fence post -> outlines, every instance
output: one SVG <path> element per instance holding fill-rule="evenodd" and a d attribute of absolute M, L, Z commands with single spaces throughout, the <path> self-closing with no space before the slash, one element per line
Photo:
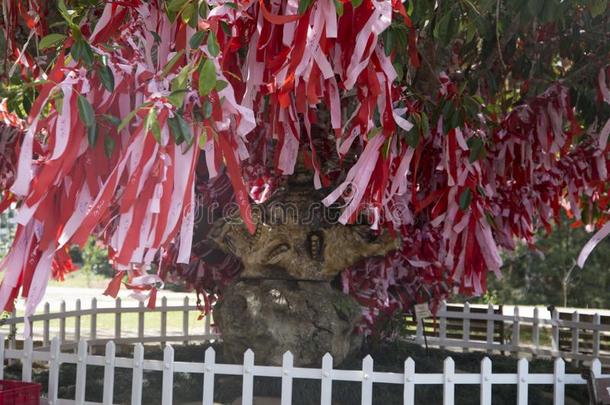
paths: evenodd
<path fill-rule="evenodd" d="M 121 313 L 122 315 L 121 306 L 121 298 L 117 297 L 115 301 L 116 305 L 115 322 L 115 340 L 117 340 L 121 338 Z"/>
<path fill-rule="evenodd" d="M 487 316 L 486 333 L 486 340 L 488 347 L 487 353 L 491 354 L 493 351 L 494 339 L 493 341 L 494 321 L 492 317 L 494 314 L 494 309 L 493 304 L 489 303 L 487 311 L 488 318 Z"/>
<path fill-rule="evenodd" d="M 58 337 L 54 337 L 51 342 L 50 347 L 49 365 L 48 394 L 48 399 L 49 405 L 55 405 L 58 399 L 59 377 L 59 373 L 60 341 Z"/>
<path fill-rule="evenodd" d="M 576 324 L 571 326 L 572 334 L 571 333 L 572 341 L 572 354 L 577 355 L 579 351 L 579 328 Z M 572 315 L 572 322 L 579 322 L 579 315 L 577 311 L 574 311 Z"/>
<path fill-rule="evenodd" d="M 466 302 L 463 307 L 463 312 L 464 316 L 463 321 L 463 341 L 465 345 L 462 349 L 463 352 L 468 352 L 469 350 L 468 344 L 470 336 L 470 318 L 468 317 L 470 312 L 470 307 L 468 302 Z"/>
<path fill-rule="evenodd" d="M 62 344 L 66 342 L 66 320 L 64 315 L 66 311 L 66 304 L 64 300 L 62 300 L 60 304 L 60 332 L 59 330 L 60 341 Z"/>
<path fill-rule="evenodd" d="M 85 398 L 86 382 L 87 354 L 87 343 L 84 339 L 78 342 L 77 358 L 76 383 L 76 387 L 75 402 L 78 404 L 84 404 Z"/>
<path fill-rule="evenodd" d="M 293 357 L 292 352 L 288 351 L 283 355 L 282 368 L 282 378 L 281 401 L 281 405 L 292 405 L 292 381 Z"/>
<path fill-rule="evenodd" d="M 90 338 L 91 340 L 95 340 L 97 336 L 97 300 L 94 296 L 91 301 L 91 315 L 90 334 Z"/>
<path fill-rule="evenodd" d="M 75 341 L 80 341 L 81 333 L 81 313 L 80 315 L 81 307 L 81 300 L 77 299 L 75 303 L 75 309 L 76 313 L 75 322 L 75 327 L 74 331 L 75 337 Z"/>
<path fill-rule="evenodd" d="M 559 337 L 558 312 L 554 309 L 551 314 L 552 326 L 552 337 L 551 335 L 552 343 L 552 350 L 554 355 L 557 355 L 559 351 Z"/>
<path fill-rule="evenodd" d="M 565 361 L 561 358 L 556 358 L 554 364 L 554 378 L 553 401 L 553 405 L 564 405 L 565 399 L 565 381 L 564 383 L 565 375 Z"/>
<path fill-rule="evenodd" d="M 599 329 L 600 325 L 600 317 L 599 313 L 595 313 L 593 319 L 593 324 L 595 329 L 593 331 L 593 340 L 592 355 L 595 359 L 599 356 L 600 344 L 600 333 Z"/>
<path fill-rule="evenodd" d="M 514 306 L 514 313 L 512 329 L 512 350 L 515 355 L 519 354 L 520 338 L 520 325 L 519 310 L 518 306 Z"/>
<path fill-rule="evenodd" d="M 211 335 L 211 312 L 209 312 L 205 315 L 204 326 L 204 334 L 206 337 Z"/>
<path fill-rule="evenodd" d="M 404 381 L 403 404 L 413 404 L 415 396 L 415 361 L 410 357 L 404 362 L 404 375 L 405 381 Z"/>
<path fill-rule="evenodd" d="M 518 366 L 517 379 L 518 377 L 517 385 L 518 383 L 517 392 L 517 405 L 527 405 L 528 401 L 528 374 L 529 364 L 527 359 L 523 358 L 518 361 Z"/>
<path fill-rule="evenodd" d="M 24 345 L 22 355 L 22 381 L 31 382 L 32 378 L 32 363 L 33 343 L 32 336 L 28 336 L 24 342 Z"/>
<path fill-rule="evenodd" d="M 44 306 L 44 310 L 43 312 L 46 318 L 43 322 L 43 344 L 44 346 L 48 346 L 50 342 L 50 321 L 48 317 L 49 317 L 50 311 L 50 305 L 47 301 Z"/>
<path fill-rule="evenodd" d="M 332 399 L 332 378 L 333 360 L 332 356 L 328 352 L 323 356 L 322 363 L 322 368 L 321 391 L 321 396 L 320 405 L 331 405 Z"/>
<path fill-rule="evenodd" d="M 539 312 L 538 307 L 534 307 L 533 314 L 532 334 L 532 338 L 534 347 L 534 356 L 537 356 L 539 352 Z"/>
<path fill-rule="evenodd" d="M 413 315 L 413 318 L 416 324 L 416 343 L 420 345 L 424 344 L 424 320 L 422 319 L 417 318 L 416 315 Z"/>
<path fill-rule="evenodd" d="M 141 339 L 143 338 L 144 334 L 145 315 L 144 312 L 144 304 L 143 302 L 139 302 L 138 310 L 139 308 L 138 317 L 138 338 Z"/>
<path fill-rule="evenodd" d="M 15 322 L 16 314 L 16 309 L 14 308 L 11 313 L 11 320 L 13 321 L 10 326 L 9 339 L 9 349 L 14 349 L 16 346 L 16 341 L 17 327 Z"/>
<path fill-rule="evenodd" d="M 168 345 L 164 348 L 163 367 L 162 390 L 162 405 L 172 405 L 173 397 L 173 372 L 174 354 L 174 350 L 172 346 Z"/>
<path fill-rule="evenodd" d="M 143 371 L 144 351 L 143 345 L 139 343 L 134 346 L 133 363 L 132 385 L 131 402 L 132 405 L 140 405 L 142 398 Z"/>
<path fill-rule="evenodd" d="M 186 296 L 184 298 L 184 302 L 183 307 L 184 305 L 183 314 L 183 336 L 185 337 L 185 341 L 182 343 L 186 346 L 189 342 L 187 337 L 189 336 L 189 298 L 190 297 Z"/>
<path fill-rule="evenodd" d="M 214 401 L 214 389 L 215 367 L 215 353 L 214 348 L 210 347 L 205 351 L 204 368 L 203 398 L 203 405 L 213 405 Z"/>
<path fill-rule="evenodd" d="M 453 360 L 450 356 L 444 360 L 443 381 L 443 405 L 454 405 L 454 377 L 455 365 Z"/>
<path fill-rule="evenodd" d="M 113 403 L 114 378 L 115 374 L 115 355 L 116 349 L 114 341 L 110 341 L 106 344 L 105 353 L 105 358 L 103 390 L 103 405 L 112 405 Z"/>
<path fill-rule="evenodd" d="M 254 353 L 251 349 L 247 349 L 244 354 L 244 366 L 242 388 L 242 405 L 253 405 L 253 383 L 254 361 Z"/>
<path fill-rule="evenodd" d="M 164 338 L 166 338 L 167 334 L 167 298 L 164 296 L 161 301 L 161 316 L 160 320 L 161 324 L 160 323 L 161 335 L 161 343 L 163 346 L 166 342 Z"/>
<path fill-rule="evenodd" d="M 372 397 L 373 375 L 373 370 L 374 364 L 373 359 L 369 354 L 363 359 L 362 368 L 363 376 L 361 397 L 361 401 L 362 405 L 372 405 Z"/>
<path fill-rule="evenodd" d="M 592 360 L 591 368 L 593 375 L 595 378 L 599 378 L 601 376 L 602 370 L 601 363 L 599 359 L 596 358 Z"/>
<path fill-rule="evenodd" d="M 486 356 L 481 362 L 481 376 L 480 399 L 480 405 L 491 405 L 492 393 L 492 386 L 491 382 L 492 374 L 492 364 L 491 360 Z"/>
<path fill-rule="evenodd" d="M 446 348 L 444 344 L 446 339 L 446 328 L 447 310 L 447 306 L 445 301 L 444 300 L 441 304 L 440 312 L 439 317 L 439 336 L 440 344 L 439 346 L 441 350 Z"/>

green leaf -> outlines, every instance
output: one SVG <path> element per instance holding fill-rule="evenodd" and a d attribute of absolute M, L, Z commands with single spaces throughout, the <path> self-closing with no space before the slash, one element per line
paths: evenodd
<path fill-rule="evenodd" d="M 92 107 L 88 100 L 82 95 L 78 95 L 77 105 L 78 105 L 79 114 L 80 118 L 88 129 L 95 125 L 95 115 Z"/>
<path fill-rule="evenodd" d="M 216 91 L 219 92 L 221 91 L 228 86 L 228 83 L 226 81 L 222 80 L 217 80 L 217 82 L 215 88 Z"/>
<path fill-rule="evenodd" d="M 129 123 L 136 115 L 139 109 L 134 109 L 136 110 L 131 111 L 121 122 L 117 128 L 117 132 L 121 132 Z"/>
<path fill-rule="evenodd" d="M 57 46 L 67 38 L 66 35 L 55 33 L 53 33 L 46 36 L 40 40 L 39 45 L 39 49 L 41 50 Z"/>
<path fill-rule="evenodd" d="M 167 4 L 167 10 L 171 12 L 177 12 L 181 10 L 183 6 L 187 3 L 188 0 L 169 0 Z"/>
<path fill-rule="evenodd" d="M 185 50 L 181 50 L 178 52 L 167 62 L 162 71 L 163 76 L 166 76 L 173 68 L 178 61 L 183 55 Z"/>
<path fill-rule="evenodd" d="M 211 117 L 213 109 L 213 107 L 210 101 L 206 99 L 203 104 L 202 108 L 203 112 L 203 115 L 204 119 L 208 119 Z"/>
<path fill-rule="evenodd" d="M 199 7 L 199 16 L 203 19 L 207 19 L 209 11 L 209 7 L 208 6 L 207 1 L 202 1 Z"/>
<path fill-rule="evenodd" d="M 199 138 L 199 145 L 200 149 L 204 149 L 208 139 L 207 132 L 204 127 L 204 129 L 202 133 Z"/>
<path fill-rule="evenodd" d="M 103 117 L 103 118 L 114 126 L 117 127 L 121 124 L 121 120 L 115 116 L 110 114 L 105 114 L 101 116 Z"/>
<path fill-rule="evenodd" d="M 113 92 L 114 90 L 115 83 L 113 74 L 111 70 L 108 66 L 102 66 L 98 72 L 103 86 L 110 92 Z"/>
<path fill-rule="evenodd" d="M 115 140 L 110 136 L 106 135 L 104 139 L 104 147 L 105 153 L 108 158 L 111 158 L 116 144 Z"/>
<path fill-rule="evenodd" d="M 472 163 L 478 160 L 479 160 L 479 158 L 483 156 L 484 148 L 484 143 L 482 139 L 477 137 L 473 138 L 470 138 L 468 142 L 469 147 L 470 149 L 469 162 Z"/>
<path fill-rule="evenodd" d="M 433 36 L 439 40 L 443 45 L 448 45 L 456 31 L 457 31 L 458 25 L 457 19 L 452 7 L 451 11 L 446 11 L 438 21 L 435 26 L 433 32 Z"/>
<path fill-rule="evenodd" d="M 168 119 L 168 125 L 171 133 L 174 137 L 175 142 L 178 146 L 184 142 L 184 137 L 181 130 L 180 126 L 177 120 L 177 115 Z"/>
<path fill-rule="evenodd" d="M 234 2 L 226 2 L 228 3 L 224 3 L 224 5 L 235 10 L 238 10 L 238 5 Z"/>
<path fill-rule="evenodd" d="M 415 125 L 408 133 L 407 131 L 406 140 L 407 144 L 413 148 L 417 148 L 418 145 L 420 140 L 419 130 Z"/>
<path fill-rule="evenodd" d="M 338 0 L 334 0 L 335 7 L 336 9 L 336 13 L 339 17 L 343 16 L 344 12 L 344 6 L 342 2 Z"/>
<path fill-rule="evenodd" d="M 90 67 L 93 63 L 94 58 L 94 54 L 92 48 L 83 38 L 79 38 L 73 45 L 71 49 L 71 54 L 75 61 L 81 60 L 85 63 L 87 67 Z"/>
<path fill-rule="evenodd" d="M 211 56 L 216 57 L 218 56 L 220 51 L 219 46 L 216 35 L 213 31 L 210 31 L 210 32 L 207 39 L 207 44 L 208 50 Z"/>
<path fill-rule="evenodd" d="M 92 147 L 95 147 L 98 136 L 98 127 L 96 123 L 94 122 L 95 123 L 91 126 L 87 128 L 87 133 L 89 145 Z"/>
<path fill-rule="evenodd" d="M 214 63 L 208 59 L 203 63 L 199 73 L 199 92 L 201 96 L 206 96 L 215 88 L 217 79 L 216 74 Z"/>
<path fill-rule="evenodd" d="M 430 131 L 429 128 L 429 119 L 426 113 L 422 111 L 421 116 L 421 124 L 422 134 L 425 138 L 426 137 L 428 136 Z"/>
<path fill-rule="evenodd" d="M 153 31 L 149 31 L 149 33 L 153 36 L 154 40 L 157 44 L 161 42 L 161 38 L 159 34 Z"/>
<path fill-rule="evenodd" d="M 189 46 L 193 49 L 195 49 L 199 47 L 203 41 L 204 35 L 205 37 L 205 32 L 203 31 L 198 31 L 193 35 L 189 41 Z"/>
<path fill-rule="evenodd" d="M 601 15 L 605 12 L 608 7 L 608 5 L 607 0 L 593 0 L 590 5 L 590 9 L 591 15 L 594 18 Z"/>
<path fill-rule="evenodd" d="M 176 139 L 176 143 L 179 144 L 178 139 L 184 140 L 188 146 L 191 146 L 193 142 L 193 137 L 190 126 L 188 124 L 179 114 L 174 114 L 176 115 L 168 120 L 170 127 Z"/>
<path fill-rule="evenodd" d="M 171 89 L 172 91 L 169 96 L 169 99 L 172 104 L 178 108 L 181 108 L 183 104 L 185 95 L 187 91 L 188 77 L 191 68 L 189 64 L 188 66 L 183 67 L 179 74 L 173 79 L 171 83 Z"/>
<path fill-rule="evenodd" d="M 197 24 L 197 9 L 195 5 L 196 4 L 190 3 L 186 5 L 181 14 L 182 20 L 192 28 L 195 28 Z"/>
<path fill-rule="evenodd" d="M 464 212 L 468 208 L 471 202 L 472 198 L 471 192 L 470 188 L 466 188 L 462 193 L 460 196 L 459 202 L 459 206 Z"/>
<path fill-rule="evenodd" d="M 305 13 L 310 6 L 312 1 L 313 0 L 299 0 L 299 4 L 298 8 L 297 13 L 301 15 Z"/>
<path fill-rule="evenodd" d="M 70 24 L 72 25 L 73 23 L 73 19 L 72 14 L 67 8 L 65 4 L 64 0 L 59 0 L 57 8 L 60 14 L 64 19 L 66 21 Z"/>
<path fill-rule="evenodd" d="M 145 133 L 151 132 L 155 140 L 159 143 L 161 142 L 161 132 L 159 124 L 157 118 L 157 113 L 155 109 L 151 107 L 146 117 L 145 122 Z"/>
<path fill-rule="evenodd" d="M 387 29 L 382 33 L 385 55 L 389 57 L 393 49 L 393 34 L 391 30 L 392 29 Z"/>
<path fill-rule="evenodd" d="M 363 0 L 351 0 L 352 7 L 355 8 L 359 7 L 363 2 Z M 409 3 L 411 3 L 410 1 Z"/>

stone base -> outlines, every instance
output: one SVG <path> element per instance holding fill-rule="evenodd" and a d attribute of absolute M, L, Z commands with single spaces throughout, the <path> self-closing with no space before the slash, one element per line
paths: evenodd
<path fill-rule="evenodd" d="M 335 365 L 341 363 L 353 349 L 360 345 L 361 339 L 354 331 L 355 325 L 361 318 L 361 310 L 355 300 L 331 287 L 328 283 L 285 280 L 249 280 L 236 283 L 228 287 L 223 293 L 223 298 L 215 305 L 214 318 L 222 334 L 224 355 L 225 359 L 237 363 L 243 362 L 243 353 L 249 348 L 254 351 L 256 364 L 281 365 L 284 352 L 291 351 L 294 356 L 295 366 L 320 366 L 324 354 L 328 352 L 333 356 Z"/>

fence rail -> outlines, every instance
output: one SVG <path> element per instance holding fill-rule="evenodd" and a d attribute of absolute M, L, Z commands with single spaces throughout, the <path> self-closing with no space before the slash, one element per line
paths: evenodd
<path fill-rule="evenodd" d="M 610 316 L 554 311 L 549 320 L 540 316 L 538 308 L 534 308 L 532 316 L 526 317 L 520 313 L 519 307 L 515 307 L 513 314 L 502 314 L 501 310 L 491 305 L 486 307 L 443 303 L 435 318 L 411 324 L 416 342 L 423 345 L 426 339 L 429 346 L 466 351 L 477 350 L 525 355 L 558 357 L 580 361 L 589 361 L 598 357 L 604 365 L 610 364 Z M 48 303 L 42 307 L 42 311 L 30 317 L 34 341 L 39 345 L 49 347 L 51 335 L 57 335 L 63 347 L 76 347 L 80 338 L 85 338 L 93 344 L 104 344 L 111 339 L 118 343 L 130 343 L 177 342 L 214 340 L 221 338 L 212 328 L 212 317 L 206 316 L 204 322 L 193 322 L 188 318 L 199 309 L 186 298 L 180 303 L 169 304 L 164 296 L 156 308 L 148 309 L 141 303 L 137 306 L 125 306 L 119 298 L 112 307 L 99 307 L 96 298 L 92 299 L 88 308 L 83 308 L 80 300 L 76 300 L 74 308 L 67 308 L 65 303 L 61 303 L 58 310 L 52 312 Z M 24 317 L 13 312 L 9 318 L 3 320 L 0 332 L 7 334 L 10 349 L 21 343 L 18 327 L 23 327 Z M 112 323 L 104 328 L 111 331 L 102 336 L 98 321 L 104 316 L 113 318 Z M 125 321 L 127 316 L 137 316 L 137 325 L 126 329 Z M 152 324 L 145 314 L 156 314 L 160 319 Z M 52 323 L 59 326 L 51 329 Z M 175 320 L 180 318 L 178 327 Z M 424 328 L 427 336 L 424 340 Z"/>
<path fill-rule="evenodd" d="M 522 316 L 519 312 L 519 307 L 515 307 L 512 315 L 501 314 L 490 304 L 485 312 L 473 312 L 470 305 L 467 303 L 462 306 L 453 304 L 443 304 L 432 322 L 416 322 L 416 342 L 423 344 L 427 341 L 428 345 L 444 348 L 461 348 L 465 351 L 476 350 L 510 352 L 516 355 L 529 354 L 536 356 L 547 356 L 586 361 L 598 358 L 605 364 L 610 362 L 610 317 L 597 314 L 588 315 L 592 321 L 580 321 L 581 314 L 576 311 L 572 314 L 571 319 L 560 319 L 565 313 L 554 311 L 550 319 L 540 317 L 538 308 L 534 308 L 532 317 Z M 503 329 L 499 340 L 496 331 L 499 323 Z M 547 337 L 548 343 L 542 341 L 542 337 Z M 424 329 L 428 335 L 424 340 Z M 474 335 L 475 330 L 480 332 Z"/>
<path fill-rule="evenodd" d="M 51 335 L 57 335 L 62 346 L 75 347 L 81 338 L 85 338 L 93 344 L 103 344 L 111 339 L 118 343 L 179 342 L 217 340 L 220 336 L 214 332 L 211 323 L 211 316 L 205 316 L 202 322 L 195 323 L 189 320 L 193 312 L 199 312 L 199 307 L 191 304 L 189 298 L 185 297 L 181 304 L 169 305 L 166 297 L 162 297 L 159 304 L 153 309 L 147 309 L 141 301 L 137 306 L 123 306 L 121 299 L 117 298 L 113 307 L 98 307 L 98 302 L 96 298 L 92 299 L 88 308 L 82 308 L 81 299 L 76 299 L 74 309 L 67 309 L 65 302 L 61 302 L 57 312 L 51 312 L 50 303 L 44 303 L 42 312 L 33 315 L 28 318 L 33 332 L 33 341 L 46 347 L 51 343 Z M 8 318 L 1 320 L 0 326 L 6 334 L 10 349 L 16 347 L 22 340 L 17 328 L 22 328 L 26 319 L 13 311 Z M 102 316 L 113 317 L 110 333 L 100 336 L 99 320 Z M 125 321 L 128 315 L 137 315 L 137 326 L 130 330 L 126 330 Z M 151 328 L 151 322 L 145 320 L 146 314 L 158 314 L 160 318 L 155 330 Z M 178 328 L 171 328 L 167 318 L 174 319 L 179 317 L 183 320 Z M 88 320 L 88 327 L 84 327 L 84 320 Z M 58 328 L 52 328 L 52 323 L 58 324 Z"/>
<path fill-rule="evenodd" d="M 4 336 L 0 336 L 0 362 L 10 359 L 22 361 L 22 381 L 32 381 L 33 363 L 46 362 L 49 370 L 48 387 L 48 400 L 50 405 L 61 404 L 96 404 L 85 400 L 87 385 L 87 366 L 104 366 L 103 404 L 112 404 L 116 368 L 132 369 L 131 405 L 139 405 L 142 401 L 143 373 L 147 371 L 162 371 L 162 405 L 170 405 L 173 401 L 173 382 L 175 373 L 203 374 L 203 405 L 212 405 L 214 398 L 214 382 L 217 375 L 242 376 L 242 405 L 253 405 L 253 377 L 272 377 L 281 379 L 281 405 L 292 404 L 292 385 L 294 379 L 311 379 L 321 381 L 320 405 L 330 405 L 332 398 L 332 385 L 334 381 L 348 381 L 361 383 L 361 404 L 369 405 L 373 404 L 373 384 L 378 383 L 403 385 L 404 404 L 412 404 L 415 400 L 415 387 L 419 385 L 442 385 L 443 405 L 454 405 L 455 385 L 478 385 L 480 389 L 480 405 L 492 404 L 492 386 L 497 385 L 515 385 L 517 389 L 517 405 L 528 404 L 528 390 L 530 384 L 553 385 L 553 405 L 563 405 L 565 401 L 565 386 L 587 384 L 580 374 L 565 374 L 565 362 L 559 358 L 555 360 L 553 374 L 530 374 L 528 359 L 518 360 L 517 373 L 493 373 L 493 362 L 488 358 L 482 359 L 480 373 L 455 373 L 455 362 L 449 357 L 444 360 L 443 373 L 416 373 L 413 358 L 405 359 L 403 373 L 379 372 L 374 370 L 374 361 L 370 356 L 364 357 L 361 370 L 341 370 L 333 368 L 333 358 L 328 354 L 324 356 L 321 368 L 293 367 L 293 356 L 290 352 L 284 353 L 282 366 L 267 366 L 255 365 L 255 354 L 250 350 L 245 351 L 243 364 L 216 364 L 214 348 L 207 348 L 203 362 L 183 362 L 174 360 L 174 349 L 169 344 L 165 347 L 162 360 L 144 359 L 144 348 L 142 344 L 135 344 L 132 358 L 116 357 L 115 343 L 110 341 L 105 345 L 105 355 L 90 355 L 88 343 L 84 340 L 79 341 L 76 353 L 62 352 L 59 338 L 53 338 L 49 348 L 35 350 L 31 339 L 25 340 L 23 349 L 4 349 Z M 61 364 L 76 364 L 76 384 L 75 397 L 70 399 L 59 398 L 59 368 Z M 591 371 L 596 378 L 603 377 L 599 360 L 592 360 Z M 4 371 L 0 370 L 0 379 Z"/>

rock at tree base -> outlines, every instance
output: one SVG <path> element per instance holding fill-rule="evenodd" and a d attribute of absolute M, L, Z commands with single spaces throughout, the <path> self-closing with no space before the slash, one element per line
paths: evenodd
<path fill-rule="evenodd" d="M 249 348 L 254 351 L 257 363 L 268 365 L 281 365 L 283 355 L 287 350 L 293 353 L 295 366 L 320 365 L 322 358 L 327 352 L 333 355 L 334 364 L 340 364 L 347 356 L 351 350 L 360 346 L 361 338 L 353 331 L 361 316 L 361 311 L 354 299 L 332 288 L 328 283 L 285 280 L 245 280 L 229 286 L 216 306 L 214 312 L 215 321 L 222 332 L 224 354 L 225 358 L 236 363 L 242 363 L 244 352 Z"/>

